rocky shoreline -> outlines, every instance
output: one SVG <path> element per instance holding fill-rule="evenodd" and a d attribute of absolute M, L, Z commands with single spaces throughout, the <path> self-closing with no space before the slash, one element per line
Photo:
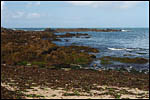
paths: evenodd
<path fill-rule="evenodd" d="M 88 31 L 97 32 L 118 32 L 122 30 L 112 29 L 95 29 L 91 28 L 93 29 L 87 28 L 72 28 L 68 29 L 62 28 L 58 28 L 57 27 L 56 32 L 90 32 Z"/>
<path fill-rule="evenodd" d="M 67 46 L 59 46 L 52 42 L 55 41 L 62 41 L 58 38 L 69 37 L 74 37 L 74 36 L 78 37 L 85 36 L 85 38 L 90 37 L 87 33 L 83 34 L 78 33 L 70 34 L 72 33 L 67 33 L 63 35 L 57 35 L 54 33 L 61 32 L 70 32 L 93 31 L 104 31 L 108 32 L 113 31 L 121 31 L 117 30 L 108 29 L 104 30 L 88 29 L 59 29 L 53 30 L 49 28 L 42 31 L 30 31 L 16 30 L 1 28 L 1 84 L 3 84 L 1 91 L 2 98 L 6 99 L 6 98 L 10 99 L 11 98 L 15 99 L 20 98 L 26 98 L 30 96 L 25 94 L 23 91 L 26 91 L 28 89 L 32 89 L 32 87 L 47 87 L 53 89 L 61 88 L 81 92 L 86 92 L 90 94 L 90 90 L 99 90 L 100 88 L 95 87 L 95 83 L 98 86 L 104 86 L 102 85 L 122 87 L 135 88 L 146 91 L 149 91 L 149 73 L 147 74 L 136 72 L 130 73 L 125 70 L 116 71 L 114 70 L 97 70 L 83 69 L 86 67 L 96 58 L 96 55 L 90 53 L 96 53 L 100 52 L 98 49 L 85 46 L 79 46 L 75 45 Z M 142 58 L 132 58 L 134 59 L 124 58 L 104 57 L 100 58 L 104 64 L 110 64 L 109 60 L 113 60 L 128 63 L 147 63 L 149 60 Z M 108 93 L 102 95 L 109 95 L 114 98 L 118 98 L 118 92 L 112 91 Z M 12 88 L 17 87 L 17 90 L 12 91 L 8 86 Z M 149 96 L 145 96 L 141 95 L 141 98 L 149 98 Z M 92 94 L 92 96 L 101 95 L 103 94 Z M 29 97 L 38 97 L 36 94 Z M 70 96 L 67 93 L 62 95 Z M 78 96 L 80 94 L 76 93 L 74 94 Z"/>

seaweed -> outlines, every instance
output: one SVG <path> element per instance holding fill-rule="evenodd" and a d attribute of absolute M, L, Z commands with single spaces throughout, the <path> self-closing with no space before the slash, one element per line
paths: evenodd
<path fill-rule="evenodd" d="M 101 57 L 100 59 L 105 65 L 105 63 L 108 64 L 111 62 L 109 61 L 117 61 L 122 63 L 126 63 L 139 64 L 144 64 L 149 62 L 149 60 L 144 58 L 136 57 L 136 58 L 122 57 L 124 58 L 120 57 L 115 57 L 107 56 L 103 56 L 105 57 Z"/>

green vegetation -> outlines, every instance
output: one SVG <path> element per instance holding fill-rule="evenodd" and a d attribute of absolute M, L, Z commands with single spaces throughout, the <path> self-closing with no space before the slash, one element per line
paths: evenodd
<path fill-rule="evenodd" d="M 41 97 L 45 97 L 40 95 L 34 94 L 29 94 L 25 96 L 30 97 L 36 98 L 37 96 L 37 98 Z"/>
<path fill-rule="evenodd" d="M 26 61 L 21 61 L 23 62 L 18 62 L 17 65 L 23 65 L 25 66 L 29 63 Z"/>
<path fill-rule="evenodd" d="M 107 65 L 112 64 L 112 62 L 108 60 L 106 60 L 102 58 L 100 59 L 101 61 L 102 66 L 103 65 Z"/>
<path fill-rule="evenodd" d="M 83 64 L 89 61 L 87 60 L 89 59 L 87 59 L 83 57 L 75 59 L 75 61 L 74 62 L 79 64 Z"/>
<path fill-rule="evenodd" d="M 63 96 L 80 96 L 80 95 L 78 91 L 74 91 L 73 93 L 64 93 Z"/>
<path fill-rule="evenodd" d="M 74 46 L 76 45 L 68 46 L 57 46 L 56 44 L 52 43 L 52 41 L 58 39 L 57 37 L 58 36 L 54 34 L 54 30 L 48 28 L 44 31 L 39 31 L 35 32 L 29 31 L 24 31 L 16 30 L 18 31 L 8 30 L 6 28 L 4 32 L 3 30 L 2 39 L 2 51 L 1 49 L 2 56 L 1 54 L 2 61 L 0 62 L 5 63 L 11 65 L 21 65 L 26 66 L 37 65 L 42 68 L 45 67 L 50 66 L 70 64 L 87 64 L 91 62 L 93 58 L 92 57 L 94 56 L 90 56 L 89 52 L 93 52 L 95 53 L 99 52 L 97 49 L 84 46 Z M 48 39 L 42 39 L 44 38 L 50 38 Z M 66 36 L 70 35 L 72 34 L 68 34 Z M 13 34 L 8 34 L 8 33 L 12 33 Z"/>
<path fill-rule="evenodd" d="M 45 67 L 46 63 L 44 62 L 38 62 L 34 61 L 33 63 L 32 61 L 32 65 L 37 65 L 42 68 L 43 67 Z"/>
<path fill-rule="evenodd" d="M 56 95 L 57 94 L 53 94 L 52 97 L 55 97 Z"/>
<path fill-rule="evenodd" d="M 121 95 L 119 92 L 115 91 L 115 89 L 111 88 L 107 88 L 105 89 L 109 91 L 101 94 L 99 95 L 110 95 L 114 97 L 116 99 L 120 99 Z"/>

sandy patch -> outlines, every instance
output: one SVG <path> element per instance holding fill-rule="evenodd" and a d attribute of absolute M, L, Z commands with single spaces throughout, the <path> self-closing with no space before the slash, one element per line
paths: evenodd
<path fill-rule="evenodd" d="M 18 88 L 15 86 L 13 87 L 7 84 L 1 82 L 1 86 L 6 88 L 11 91 L 16 91 Z"/>
<path fill-rule="evenodd" d="M 32 87 L 35 89 L 28 89 L 26 90 L 29 91 L 24 93 L 28 95 L 32 94 L 36 94 L 38 96 L 32 97 L 25 97 L 28 99 L 40 99 L 38 98 L 43 99 L 112 99 L 121 98 L 119 99 L 124 98 L 137 99 L 141 98 L 144 99 L 148 99 L 149 97 L 149 91 L 144 91 L 137 89 L 122 88 L 109 86 L 98 86 L 102 89 L 98 90 L 91 90 L 88 92 L 80 92 L 77 90 L 75 91 L 71 90 L 67 90 L 67 91 L 61 88 L 55 90 L 50 88 L 46 88 L 46 87 L 41 89 L 40 87 Z M 42 97 L 37 97 L 40 96 Z"/>
<path fill-rule="evenodd" d="M 25 98 L 28 99 L 140 99 L 149 99 L 149 91 L 146 91 L 140 90 L 136 88 L 126 88 L 122 87 L 108 86 L 97 86 L 98 88 L 98 90 L 93 90 L 95 89 L 88 91 L 82 91 L 82 89 L 73 89 L 69 90 L 61 88 L 55 89 L 50 88 L 46 87 L 42 87 L 42 89 L 39 85 L 38 87 L 32 87 L 32 89 L 26 89 L 26 91 L 22 91 L 23 94 L 25 94 Z M 7 86 L 5 83 L 1 83 L 1 86 L 6 87 L 8 90 L 15 91 L 19 88 L 16 87 L 11 87 L 11 86 L 7 84 Z"/>

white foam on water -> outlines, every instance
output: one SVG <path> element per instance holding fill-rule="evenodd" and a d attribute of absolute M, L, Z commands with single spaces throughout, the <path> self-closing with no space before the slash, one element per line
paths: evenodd
<path fill-rule="evenodd" d="M 15 31 L 16 29 L 15 28 L 11 29 Z"/>
<path fill-rule="evenodd" d="M 123 32 L 129 32 L 131 30 L 120 30 Z"/>
<path fill-rule="evenodd" d="M 119 50 L 117 51 L 123 50 L 132 51 L 133 49 L 121 48 L 107 48 L 110 50 Z"/>

